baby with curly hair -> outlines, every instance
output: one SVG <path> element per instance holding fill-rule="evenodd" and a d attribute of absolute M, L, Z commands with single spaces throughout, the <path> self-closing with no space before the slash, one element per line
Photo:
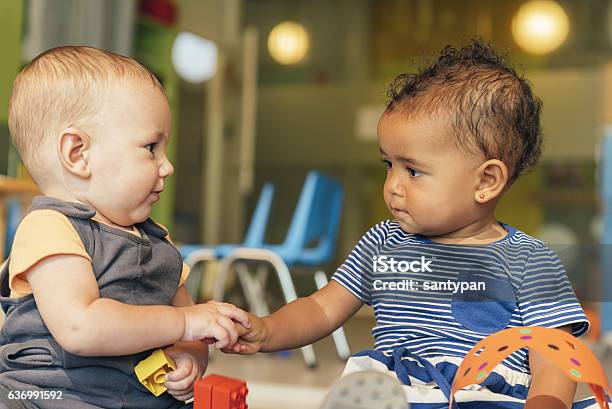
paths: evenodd
<path fill-rule="evenodd" d="M 516 326 L 538 326 L 558 328 L 580 337 L 590 326 L 573 292 L 558 256 L 540 241 L 494 217 L 497 205 L 518 177 L 536 164 L 541 154 L 540 101 L 533 95 L 530 85 L 487 45 L 477 41 L 461 49 L 445 47 L 435 63 L 415 74 L 402 74 L 392 82 L 389 93 L 390 101 L 378 124 L 379 149 L 387 174 L 383 190 L 384 200 L 393 218 L 379 223 L 366 232 L 327 286 L 308 297 L 298 299 L 266 318 L 251 317 L 252 328 L 230 352 L 248 354 L 258 351 L 274 351 L 307 345 L 330 334 L 356 313 L 364 303 L 373 307 L 377 325 L 372 329 L 376 349 L 360 352 L 350 359 L 344 374 L 368 368 L 390 373 L 404 385 L 404 391 L 413 408 L 448 408 L 449 389 L 461 360 L 478 341 L 495 332 Z M 522 348 L 506 358 L 476 390 L 479 401 L 487 401 L 486 405 L 464 407 L 524 407 L 564 408 L 572 405 L 577 385 L 539 353 Z M 474 393 L 468 397 L 460 391 L 456 400 L 473 402 Z"/>

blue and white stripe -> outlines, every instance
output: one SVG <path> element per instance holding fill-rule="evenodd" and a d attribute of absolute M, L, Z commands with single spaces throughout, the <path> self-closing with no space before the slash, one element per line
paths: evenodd
<path fill-rule="evenodd" d="M 559 327 L 571 325 L 575 337 L 584 334 L 588 328 L 588 321 L 574 294 L 562 264 L 557 255 L 538 240 L 505 224 L 508 234 L 504 239 L 490 244 L 473 246 L 435 243 L 422 236 L 404 232 L 395 220 L 387 220 L 376 225 L 365 234 L 332 278 L 346 288 L 360 300 L 373 307 L 377 323 L 373 330 L 376 350 L 389 355 L 398 348 L 405 348 L 421 358 L 437 360 L 441 357 L 463 357 L 479 341 L 491 333 L 510 327 L 523 326 Z M 420 282 L 463 281 L 487 280 L 494 292 L 485 296 L 491 298 L 470 299 L 448 291 L 394 291 L 373 288 L 374 280 L 398 281 L 411 278 Z M 374 272 L 373 257 L 382 255 L 403 260 L 432 259 L 433 272 Z M 525 349 L 514 352 L 502 364 L 511 372 L 528 374 L 528 355 Z"/>

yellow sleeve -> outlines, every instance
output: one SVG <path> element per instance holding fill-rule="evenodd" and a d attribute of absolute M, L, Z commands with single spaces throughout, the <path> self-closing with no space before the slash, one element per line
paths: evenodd
<path fill-rule="evenodd" d="M 184 285 L 188 278 L 190 273 L 190 268 L 187 264 L 183 262 L 183 264 L 181 276 L 179 283 L 179 287 L 183 285 Z"/>
<path fill-rule="evenodd" d="M 52 255 L 78 255 L 84 257 L 91 263 L 91 259 L 84 247 L 80 237 L 66 216 L 59 212 L 48 209 L 34 211 L 26 215 L 19 225 L 16 232 L 10 255 L 9 270 L 9 284 L 12 298 L 21 297 L 32 293 L 31 287 L 23 276 L 29 269 L 42 260 Z"/>
<path fill-rule="evenodd" d="M 179 283 L 179 287 L 183 285 L 184 285 L 187 280 L 190 273 L 190 268 L 187 264 L 183 262 L 182 270 L 180 279 Z M 174 247 L 174 245 L 171 239 L 167 228 L 163 225 L 159 223 L 155 222 L 158 226 L 162 228 L 167 233 L 165 237 L 163 237 L 171 243 Z"/>

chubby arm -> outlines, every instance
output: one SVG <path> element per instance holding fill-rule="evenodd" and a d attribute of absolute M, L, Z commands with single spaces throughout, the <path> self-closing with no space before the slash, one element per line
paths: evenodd
<path fill-rule="evenodd" d="M 203 375 L 206 369 L 208 361 L 208 345 L 200 341 L 191 341 L 189 342 L 181 342 L 174 345 L 175 349 L 179 349 L 192 355 L 201 365 L 200 369 Z M 178 307 L 187 307 L 195 305 L 189 293 L 183 284 L 181 285 L 178 290 L 172 302 L 173 306 Z"/>
<path fill-rule="evenodd" d="M 532 378 L 531 384 L 525 406 L 525 409 L 539 409 L 543 408 L 552 409 L 562 409 L 571 408 L 575 396 L 577 384 L 569 378 L 557 366 L 550 362 L 547 358 L 533 350 L 529 351 L 529 361 Z M 566 326 L 558 329 L 571 333 L 571 326 Z"/>
<path fill-rule="evenodd" d="M 177 308 L 172 306 L 138 306 L 125 304 L 108 298 L 100 298 L 98 287 L 90 262 L 83 257 L 72 255 L 55 255 L 43 259 L 23 273 L 30 285 L 42 318 L 54 338 L 65 350 L 76 355 L 91 356 L 103 355 L 108 356 L 125 355 L 182 341 L 189 341 L 210 337 L 216 338 L 221 348 L 234 343 L 238 335 L 234 320 L 250 326 L 246 313 L 226 304 L 203 304 Z"/>
<path fill-rule="evenodd" d="M 334 281 L 330 281 L 325 287 L 309 296 L 297 299 L 267 317 L 261 318 L 250 316 L 252 326 L 251 331 L 241 337 L 237 346 L 231 352 L 250 354 L 260 351 L 267 352 L 295 348 L 310 344 L 330 334 L 356 313 L 363 303 L 341 285 Z"/>
<path fill-rule="evenodd" d="M 193 397 L 193 392 L 194 384 L 203 374 L 207 368 L 208 358 L 208 346 L 202 342 L 198 341 L 180 342 L 164 350 L 174 361 L 176 365 L 176 369 L 166 375 L 164 384 L 168 390 L 176 399 L 184 401 Z M 187 291 L 185 287 L 181 285 L 173 301 L 173 305 L 178 307 L 194 305 L 193 301 Z"/>

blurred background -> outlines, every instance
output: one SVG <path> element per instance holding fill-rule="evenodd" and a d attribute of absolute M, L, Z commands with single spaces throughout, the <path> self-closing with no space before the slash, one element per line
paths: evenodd
<path fill-rule="evenodd" d="M 386 166 L 380 163 L 376 135 L 376 123 L 386 104 L 386 85 L 399 73 L 414 71 L 447 44 L 460 46 L 475 37 L 493 43 L 533 85 L 536 95 L 543 100 L 543 128 L 547 144 L 539 167 L 516 183 L 499 207 L 498 219 L 562 248 L 576 292 L 597 323 L 605 311 L 608 284 L 604 272 L 607 260 L 598 244 L 612 241 L 606 238 L 608 219 L 606 161 L 612 121 L 612 0 L 505 1 L 477 0 L 1 0 L 0 13 L 0 173 L 19 183 L 2 190 L 3 200 L 33 189 L 8 138 L 7 107 L 12 82 L 19 69 L 43 50 L 60 45 L 90 45 L 131 56 L 152 70 L 164 85 L 173 111 L 172 158 L 176 171 L 152 217 L 169 227 L 175 243 L 241 243 L 264 183 L 273 182 L 276 188 L 265 233 L 266 242 L 279 243 L 285 238 L 306 175 L 313 168 L 336 179 L 343 187 L 344 199 L 332 254 L 318 266 L 330 275 L 370 225 L 390 217 L 381 198 Z M 258 407 L 274 407 L 282 396 L 294 396 L 294 407 L 313 405 L 302 396 L 319 396 L 343 369 L 330 344 L 325 344 L 317 370 L 305 370 L 299 355 L 257 359 L 251 368 L 243 363 L 249 360 L 220 357 L 211 364 L 216 371 L 256 381 L 251 393 Z M 370 345 L 371 313 L 366 310 L 347 330 L 352 352 Z M 298 265 L 294 279 L 298 294 L 306 294 L 316 289 L 311 273 L 301 273 Z M 277 281 L 272 279 L 262 292 L 272 309 L 284 302 Z M 211 298 L 210 279 L 196 283 L 193 292 L 200 300 Z M 229 300 L 246 305 L 242 293 L 233 294 L 231 280 L 227 287 Z M 278 376 L 285 364 L 295 377 Z M 218 263 L 199 268 L 213 275 Z M 270 403 L 256 392 L 269 389 Z M 5 202 L 0 210 L 9 215 L 11 207 Z M 593 332 L 591 342 L 600 340 L 598 331 Z"/>

